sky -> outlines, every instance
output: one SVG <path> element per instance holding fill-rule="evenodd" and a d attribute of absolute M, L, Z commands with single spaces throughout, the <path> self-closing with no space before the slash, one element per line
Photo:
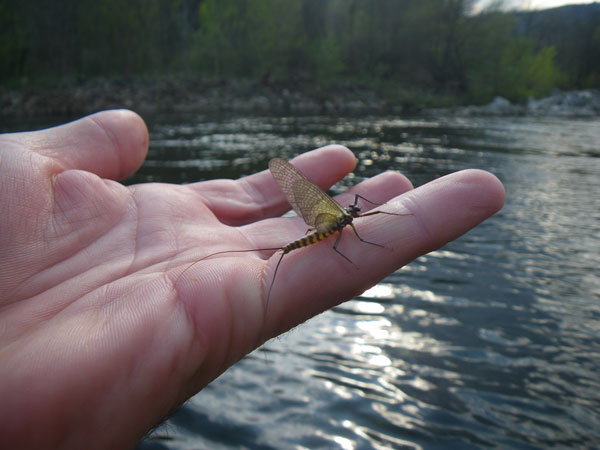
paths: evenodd
<path fill-rule="evenodd" d="M 525 0 L 516 2 L 524 5 L 526 9 L 542 9 L 551 8 L 568 4 L 576 4 L 593 3 L 594 0 Z"/>
<path fill-rule="evenodd" d="M 595 0 L 505 0 L 502 2 L 512 7 L 509 9 L 545 9 L 570 4 L 576 4 L 593 3 Z M 494 2 L 494 0 L 480 0 L 480 5 L 487 5 Z"/>

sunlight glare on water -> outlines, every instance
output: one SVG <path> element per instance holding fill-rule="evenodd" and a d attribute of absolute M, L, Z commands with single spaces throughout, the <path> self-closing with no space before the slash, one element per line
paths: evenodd
<path fill-rule="evenodd" d="M 384 170 L 400 170 L 417 186 L 459 169 L 480 168 L 494 172 L 506 186 L 507 198 L 505 209 L 461 238 L 409 264 L 355 299 L 320 315 L 242 360 L 182 407 L 141 446 L 159 443 L 164 448 L 480 448 L 592 448 L 600 444 L 600 283 L 598 275 L 600 259 L 600 121 L 578 119 L 421 117 L 417 118 L 312 116 L 306 117 L 173 118 L 153 125 L 149 160 L 131 182 L 156 180 L 182 183 L 219 177 L 235 178 L 265 169 L 270 157 L 289 157 L 324 144 L 341 143 L 352 149 L 359 160 L 356 172 L 333 188 L 335 193 Z"/>

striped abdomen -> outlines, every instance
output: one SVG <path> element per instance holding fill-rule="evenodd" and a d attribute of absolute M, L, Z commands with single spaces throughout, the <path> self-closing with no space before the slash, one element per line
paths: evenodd
<path fill-rule="evenodd" d="M 288 244 L 283 248 L 283 254 L 286 254 L 293 250 L 308 246 L 316 243 L 320 241 L 325 239 L 330 236 L 338 230 L 337 228 L 334 228 L 325 232 L 321 232 L 317 231 L 310 234 Z"/>

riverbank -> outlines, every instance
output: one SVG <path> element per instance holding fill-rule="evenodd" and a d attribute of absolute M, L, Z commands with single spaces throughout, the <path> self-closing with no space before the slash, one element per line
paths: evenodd
<path fill-rule="evenodd" d="M 500 97 L 496 97 L 488 105 L 462 107 L 441 111 L 466 116 L 536 116 L 563 117 L 600 117 L 600 90 L 591 90 L 565 91 L 558 91 L 546 97 L 539 99 L 529 98 L 525 104 L 512 103 L 507 99 Z"/>
<path fill-rule="evenodd" d="M 51 87 L 28 86 L 10 89 L 0 88 L 0 116 L 81 115 L 112 108 L 127 108 L 142 113 L 202 113 L 225 112 L 248 113 L 254 112 L 267 113 L 346 113 L 372 111 L 388 111 L 401 112 L 403 106 L 396 106 L 377 97 L 371 90 L 349 86 L 333 89 L 307 88 L 303 86 L 234 82 L 203 82 L 187 80 L 168 79 L 139 81 L 105 80 Z"/>
<path fill-rule="evenodd" d="M 354 114 L 359 113 L 388 114 L 399 114 L 414 112 L 457 114 L 465 116 L 492 115 L 534 115 L 595 117 L 600 116 L 600 91 L 594 90 L 559 92 L 542 99 L 531 99 L 525 104 L 514 104 L 499 96 L 487 105 L 437 108 L 426 105 L 436 104 L 435 98 L 422 93 L 413 94 L 409 91 L 395 90 L 392 98 L 369 89 L 346 85 L 326 89 L 312 86 L 286 85 L 237 82 L 203 82 L 191 80 L 165 79 L 161 80 L 103 80 L 49 87 L 35 86 L 25 86 L 17 88 L 0 88 L 0 117 L 76 116 L 113 108 L 129 108 L 141 114 L 180 113 L 214 113 L 218 112 L 276 114 Z"/>

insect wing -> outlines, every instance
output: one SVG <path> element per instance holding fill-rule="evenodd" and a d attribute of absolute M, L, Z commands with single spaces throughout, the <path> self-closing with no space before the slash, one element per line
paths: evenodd
<path fill-rule="evenodd" d="M 318 186 L 312 182 L 296 168 L 286 161 L 280 158 L 274 158 L 269 163 L 269 168 L 274 178 L 280 187 L 284 195 L 294 210 L 308 225 L 315 226 L 319 215 L 331 217 L 334 224 L 336 218 L 340 218 L 344 215 L 345 211 L 337 202 L 328 195 Z"/>

